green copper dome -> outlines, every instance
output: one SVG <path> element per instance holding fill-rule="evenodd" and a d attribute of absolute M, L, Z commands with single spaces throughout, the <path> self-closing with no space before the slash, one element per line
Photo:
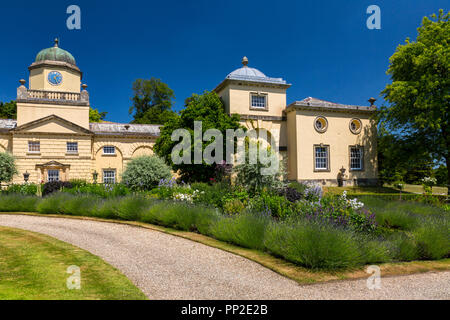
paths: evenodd
<path fill-rule="evenodd" d="M 49 48 L 41 50 L 37 55 L 35 61 L 36 62 L 40 62 L 45 60 L 56 61 L 65 62 L 73 65 L 77 65 L 75 59 L 69 52 L 59 48 L 58 43 L 58 39 L 55 39 L 55 43 L 54 47 Z"/>

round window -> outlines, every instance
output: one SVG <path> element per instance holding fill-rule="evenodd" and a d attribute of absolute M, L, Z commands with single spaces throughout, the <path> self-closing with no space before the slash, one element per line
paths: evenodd
<path fill-rule="evenodd" d="M 328 123 L 325 117 L 320 116 L 315 119 L 314 126 L 316 130 L 317 131 L 321 133 L 325 132 L 327 130 L 328 124 Z"/>
<path fill-rule="evenodd" d="M 362 126 L 361 120 L 355 118 L 351 120 L 349 126 L 352 133 L 356 134 L 360 133 Z"/>

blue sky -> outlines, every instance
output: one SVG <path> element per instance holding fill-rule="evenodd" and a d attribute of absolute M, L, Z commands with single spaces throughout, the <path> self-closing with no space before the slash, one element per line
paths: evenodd
<path fill-rule="evenodd" d="M 118 122 L 129 122 L 132 118 L 128 113 L 132 94 L 131 85 L 136 78 L 159 77 L 174 90 L 176 96 L 175 109 L 183 108 L 184 99 L 192 94 L 211 90 L 233 70 L 240 67 L 243 55 L 249 57 L 249 65 L 272 77 L 282 77 L 292 84 L 287 97 L 288 103 L 310 96 L 341 103 L 366 105 L 370 96 L 380 99 L 379 94 L 389 80 L 385 73 L 388 66 L 388 60 L 397 46 L 408 37 L 415 39 L 422 17 L 437 12 L 439 8 L 448 9 L 448 1 L 432 0 L 415 1 L 411 0 L 382 1 L 378 0 L 314 1 L 245 1 L 192 0 L 140 1 L 21 1 L 0 2 L 0 32 L 1 36 L 0 65 L 0 102 L 15 99 L 19 78 L 28 79 L 28 67 L 41 49 L 52 46 L 54 37 L 60 37 L 60 47 L 72 53 L 84 74 L 83 82 L 88 84 L 92 106 L 108 113 L 107 120 Z M 68 30 L 66 26 L 66 7 L 76 3 L 81 9 L 81 30 Z M 369 30 L 366 26 L 366 8 L 373 3 L 381 8 L 381 30 Z"/>

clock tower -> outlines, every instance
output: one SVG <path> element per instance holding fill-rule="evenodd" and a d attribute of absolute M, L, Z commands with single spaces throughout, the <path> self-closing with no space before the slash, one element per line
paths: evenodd
<path fill-rule="evenodd" d="M 35 62 L 31 64 L 28 68 L 30 72 L 29 80 L 30 90 L 44 90 L 66 92 L 75 92 L 80 93 L 80 88 L 82 76 L 80 69 L 76 66 L 76 62 L 74 58 L 69 52 L 59 48 L 59 42 L 57 38 L 55 41 L 54 46 L 40 51 L 36 57 Z"/>
<path fill-rule="evenodd" d="M 35 61 L 28 67 L 29 71 L 29 88 L 25 88 L 25 81 L 21 80 L 22 85 L 18 88 L 17 105 L 17 125 L 19 126 L 51 115 L 55 115 L 85 128 L 89 130 L 89 96 L 86 90 L 87 86 L 83 85 L 84 90 L 80 90 L 82 75 L 81 70 L 77 67 L 75 59 L 69 52 L 60 48 L 58 39 L 55 39 L 54 46 L 40 51 L 37 55 Z"/>

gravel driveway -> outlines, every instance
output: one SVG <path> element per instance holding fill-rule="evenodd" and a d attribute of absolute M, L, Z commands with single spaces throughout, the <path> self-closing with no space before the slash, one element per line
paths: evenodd
<path fill-rule="evenodd" d="M 365 279 L 302 286 L 256 263 L 239 256 L 189 240 L 147 229 L 119 224 L 83 220 L 19 215 L 0 215 L 0 225 L 24 229 L 49 235 L 87 250 L 103 259 L 120 270 L 151 299 L 450 299 L 450 272 L 430 273 L 396 277 L 382 278 L 382 288 L 377 290 L 367 290 Z"/>

